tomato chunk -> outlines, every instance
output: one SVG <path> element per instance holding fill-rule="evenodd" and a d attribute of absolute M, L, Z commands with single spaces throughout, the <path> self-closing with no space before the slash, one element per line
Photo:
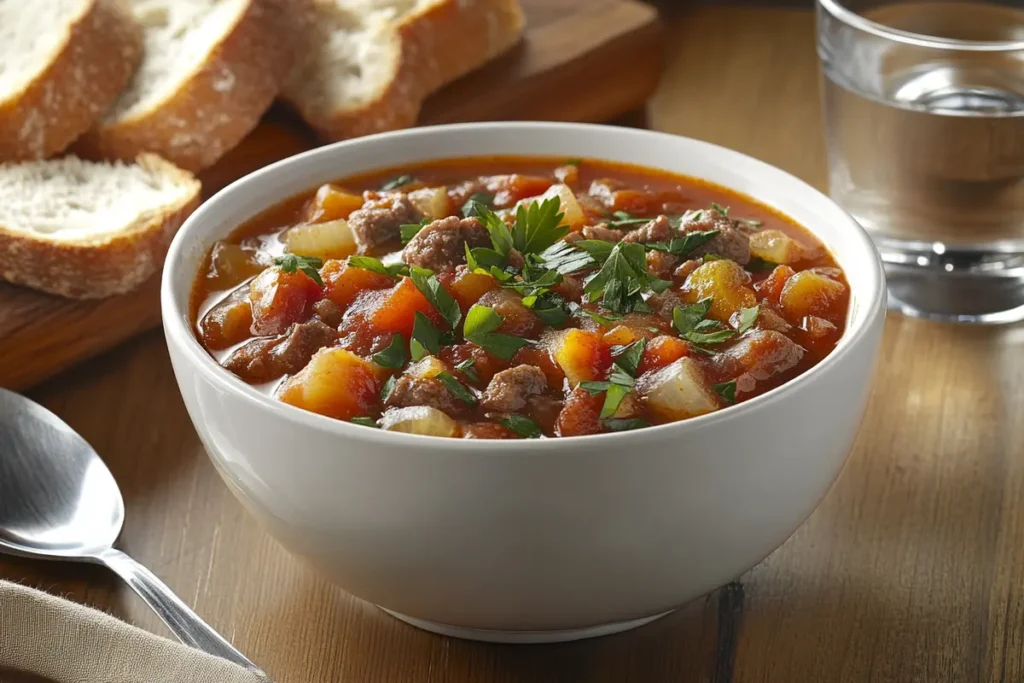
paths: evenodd
<path fill-rule="evenodd" d="M 291 324 L 302 321 L 310 316 L 313 304 L 321 297 L 321 288 L 314 280 L 302 271 L 286 272 L 279 267 L 273 267 L 265 270 L 250 283 L 250 297 L 253 321 L 251 330 L 254 335 L 271 335 L 283 333 Z"/>
<path fill-rule="evenodd" d="M 756 293 L 772 304 L 778 305 L 783 288 L 789 278 L 795 274 L 795 271 L 790 267 L 786 265 L 778 265 L 771 273 L 768 277 L 754 285 Z"/>
<path fill-rule="evenodd" d="M 669 336 L 659 336 L 649 342 L 646 346 L 638 370 L 638 375 L 665 367 L 679 359 L 690 355 L 690 347 L 686 342 L 678 338 Z"/>
<path fill-rule="evenodd" d="M 577 388 L 568 396 L 556 422 L 556 432 L 558 436 L 579 436 L 600 433 L 603 429 L 600 419 L 600 413 L 604 400 L 603 394 L 592 395 L 582 388 Z"/>

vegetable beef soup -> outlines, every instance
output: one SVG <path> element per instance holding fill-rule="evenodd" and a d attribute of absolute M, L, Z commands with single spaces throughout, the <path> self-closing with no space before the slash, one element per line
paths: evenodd
<path fill-rule="evenodd" d="M 474 438 L 526 438 L 587 435 L 636 429 L 702 415 L 750 399 L 807 371 L 833 350 L 843 332 L 849 305 L 849 286 L 830 254 L 806 229 L 752 199 L 701 181 L 644 168 L 591 160 L 489 157 L 431 162 L 339 180 L 271 208 L 214 245 L 196 281 L 192 307 L 199 341 L 228 372 L 293 406 L 368 427 L 435 436 Z"/>

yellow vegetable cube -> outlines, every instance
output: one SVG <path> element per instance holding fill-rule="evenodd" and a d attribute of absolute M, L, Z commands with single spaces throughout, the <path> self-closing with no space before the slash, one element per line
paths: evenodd
<path fill-rule="evenodd" d="M 569 329 L 555 341 L 553 357 L 563 371 L 571 386 L 575 387 L 579 382 L 603 379 L 611 363 L 610 347 L 599 333 L 576 329 Z"/>
<path fill-rule="evenodd" d="M 355 237 L 346 220 L 338 219 L 332 221 L 302 225 L 291 228 L 283 236 L 290 252 L 300 255 L 318 257 L 322 259 L 342 259 L 354 253 L 357 248 Z"/>
<path fill-rule="evenodd" d="M 752 234 L 749 241 L 751 254 L 771 263 L 782 264 L 790 264 L 814 256 L 814 250 L 810 249 L 785 233 L 779 230 L 769 229 Z"/>
<path fill-rule="evenodd" d="M 450 203 L 446 186 L 423 188 L 409 193 L 408 197 L 410 202 L 425 216 L 434 220 L 446 217 L 451 213 Z"/>
<path fill-rule="evenodd" d="M 371 364 L 347 350 L 339 348 L 321 348 L 312 358 L 305 368 L 285 381 L 278 390 L 278 398 L 282 401 L 300 408 L 331 417 L 345 420 L 370 414 L 378 402 L 378 388 L 374 370 Z"/>
<path fill-rule="evenodd" d="M 782 314 L 791 324 L 799 325 L 805 316 L 814 315 L 828 320 L 833 317 L 835 304 L 846 294 L 846 285 L 825 275 L 812 271 L 801 271 L 790 277 L 783 286 L 780 298 L 780 306 Z"/>
<path fill-rule="evenodd" d="M 552 197 L 558 197 L 560 205 L 559 212 L 563 213 L 562 226 L 567 226 L 573 231 L 581 230 L 586 220 L 586 217 L 581 206 L 570 188 L 564 184 L 555 184 L 541 195 L 522 200 L 521 204 L 528 204 L 536 202 L 542 202 Z"/>
<path fill-rule="evenodd" d="M 724 322 L 735 312 L 741 308 L 755 306 L 756 300 L 754 292 L 749 286 L 750 277 L 744 269 L 733 261 L 723 259 L 708 262 L 700 266 L 688 276 L 681 291 L 684 300 L 692 304 L 709 297 L 714 300 L 708 317 Z"/>
<path fill-rule="evenodd" d="M 387 431 L 392 431 L 430 436 L 453 437 L 458 436 L 458 424 L 442 411 L 429 406 L 413 406 L 409 407 L 387 410 L 383 415 L 380 424 L 381 428 Z"/>

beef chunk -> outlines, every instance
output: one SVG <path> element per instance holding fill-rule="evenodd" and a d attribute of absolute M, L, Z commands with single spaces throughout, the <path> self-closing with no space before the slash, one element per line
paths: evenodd
<path fill-rule="evenodd" d="M 584 226 L 582 230 L 582 236 L 584 239 L 605 241 L 612 242 L 617 242 L 623 239 L 623 231 L 610 228 L 604 223 L 591 226 Z"/>
<path fill-rule="evenodd" d="M 245 381 L 252 383 L 261 383 L 273 380 L 286 374 L 293 374 L 304 368 L 315 352 L 321 348 L 332 344 L 338 337 L 337 331 L 319 320 L 312 320 L 308 322 L 295 324 L 283 335 L 275 337 L 265 337 L 254 339 L 234 351 L 222 364 Z"/>
<path fill-rule="evenodd" d="M 738 220 L 732 219 L 712 207 L 689 215 L 680 227 L 684 233 L 714 230 L 719 230 L 719 234 L 709 241 L 689 254 L 692 259 L 707 254 L 714 254 L 733 261 L 741 265 L 747 265 L 750 259 L 749 235 Z"/>
<path fill-rule="evenodd" d="M 666 291 L 649 296 L 646 302 L 649 307 L 659 315 L 671 321 L 674 308 L 688 305 L 683 300 L 678 292 L 671 290 Z"/>
<path fill-rule="evenodd" d="M 481 403 L 485 410 L 493 412 L 500 412 L 509 413 L 519 411 L 527 405 L 527 401 L 530 397 L 543 393 L 547 387 L 547 379 L 544 373 L 539 368 L 529 365 L 521 365 L 499 372 L 491 379 Z"/>
<path fill-rule="evenodd" d="M 325 324 L 336 329 L 341 323 L 343 318 L 343 312 L 340 307 L 330 300 L 325 298 L 320 300 L 314 304 L 313 310 L 317 318 Z"/>
<path fill-rule="evenodd" d="M 476 217 L 460 219 L 456 216 L 450 216 L 434 221 L 419 231 L 405 247 L 402 257 L 406 263 L 436 271 L 451 270 L 466 263 L 465 244 L 471 248 L 491 246 L 489 233 Z"/>
<path fill-rule="evenodd" d="M 663 242 L 667 242 L 677 235 L 678 231 L 672 226 L 666 215 L 659 215 L 654 219 L 640 227 L 633 230 L 626 234 L 622 239 L 623 242 L 637 242 L 642 243 Z"/>
<path fill-rule="evenodd" d="M 492 308 L 504 319 L 498 331 L 511 335 L 528 338 L 537 333 L 543 328 L 543 324 L 539 317 L 522 303 L 522 298 L 514 292 L 508 289 L 493 289 L 484 294 L 479 300 L 478 304 Z"/>
<path fill-rule="evenodd" d="M 428 378 L 404 376 L 398 379 L 386 402 L 387 407 L 399 407 L 428 406 L 442 411 L 451 417 L 465 416 L 469 411 L 469 406 L 457 397 L 439 380 L 435 378 Z"/>
<path fill-rule="evenodd" d="M 349 216 L 348 222 L 356 237 L 360 253 L 365 253 L 381 245 L 400 240 L 400 226 L 404 224 L 418 223 L 423 216 L 404 193 L 389 193 L 368 200 L 364 205 Z"/>
<path fill-rule="evenodd" d="M 648 273 L 656 277 L 663 279 L 670 279 L 672 274 L 673 270 L 679 262 L 679 257 L 662 251 L 648 251 L 646 254 L 646 261 Z"/>
<path fill-rule="evenodd" d="M 772 330 L 755 329 L 745 334 L 730 348 L 714 357 L 714 362 L 725 376 L 736 378 L 738 391 L 747 392 L 753 390 L 756 383 L 772 379 L 792 369 L 802 360 L 805 353 L 805 349 L 783 334 Z"/>

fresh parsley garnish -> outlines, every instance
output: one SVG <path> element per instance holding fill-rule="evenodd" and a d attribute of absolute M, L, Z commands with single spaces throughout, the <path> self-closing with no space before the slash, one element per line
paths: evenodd
<path fill-rule="evenodd" d="M 461 209 L 463 216 L 467 218 L 479 215 L 479 205 L 489 209 L 493 206 L 494 195 L 486 192 L 478 192 L 472 194 L 463 205 Z"/>
<path fill-rule="evenodd" d="M 290 273 L 302 272 L 308 276 L 320 286 L 324 285 L 318 269 L 322 267 L 323 262 L 320 258 L 298 255 L 289 253 L 275 258 L 274 263 L 279 266 L 283 272 Z"/>
<path fill-rule="evenodd" d="M 498 419 L 500 423 L 520 436 L 526 438 L 540 438 L 543 434 L 541 429 L 537 423 L 527 417 L 515 414 L 512 414 Z"/>
<path fill-rule="evenodd" d="M 559 212 L 560 204 L 558 197 L 551 197 L 542 201 L 536 201 L 519 205 L 516 211 L 515 222 L 511 228 L 496 214 L 488 208 L 480 204 L 475 204 L 477 216 L 488 230 L 495 252 L 505 259 L 513 248 L 523 254 L 540 253 L 569 233 L 568 227 L 560 225 L 564 214 Z"/>
<path fill-rule="evenodd" d="M 619 354 L 614 359 L 614 364 L 607 381 L 587 381 L 579 383 L 580 387 L 592 394 L 605 392 L 605 398 L 600 415 L 601 419 L 611 418 L 618 409 L 626 395 L 632 391 L 635 383 L 635 375 L 644 351 L 646 340 L 642 339 L 622 348 Z"/>
<path fill-rule="evenodd" d="M 369 417 L 353 417 L 350 421 L 351 423 L 373 428 L 378 428 L 379 426 L 375 418 Z"/>
<path fill-rule="evenodd" d="M 602 326 L 614 327 L 617 321 L 621 320 L 622 316 L 614 313 L 608 312 L 601 314 L 585 308 L 574 302 L 568 304 L 569 311 L 575 315 L 584 314 L 586 315 Z"/>
<path fill-rule="evenodd" d="M 672 239 L 667 243 L 662 242 L 654 243 L 649 243 L 646 245 L 648 249 L 670 253 L 678 256 L 685 256 L 696 249 L 713 239 L 720 233 L 719 229 L 704 231 L 695 231 L 686 233 L 681 237 Z"/>
<path fill-rule="evenodd" d="M 410 277 L 417 288 L 449 324 L 454 329 L 461 318 L 461 311 L 458 304 L 441 284 L 432 271 L 414 266 L 410 270 Z"/>
<path fill-rule="evenodd" d="M 734 403 L 737 386 L 737 382 L 734 380 L 732 381 L 713 385 L 712 389 L 728 403 Z"/>
<path fill-rule="evenodd" d="M 545 302 L 543 306 L 535 305 L 533 309 L 534 313 L 540 318 L 542 322 L 549 326 L 558 327 L 565 323 L 568 318 L 568 316 L 564 309 L 559 305 Z"/>
<path fill-rule="evenodd" d="M 758 317 L 760 309 L 760 305 L 756 305 L 749 308 L 741 308 L 739 312 L 739 324 L 737 328 L 737 333 L 742 334 L 752 328 Z"/>
<path fill-rule="evenodd" d="M 613 418 L 602 421 L 606 428 L 613 432 L 633 430 L 650 426 L 645 420 L 638 418 L 618 419 Z"/>
<path fill-rule="evenodd" d="M 510 360 L 517 350 L 530 343 L 524 339 L 496 331 L 505 319 L 490 307 L 474 304 L 467 313 L 464 322 L 463 332 L 465 339 L 495 355 L 505 360 Z"/>
<path fill-rule="evenodd" d="M 586 280 L 584 290 L 590 301 L 594 301 L 599 297 L 606 308 L 615 313 L 625 313 L 646 308 L 641 294 L 647 291 L 662 292 L 672 285 L 669 281 L 661 280 L 648 274 L 646 267 L 645 249 L 642 244 L 620 242 L 614 246 L 601 269 Z"/>
<path fill-rule="evenodd" d="M 567 159 L 564 163 L 565 165 L 578 166 L 582 163 L 582 159 L 574 158 L 570 159 Z"/>
<path fill-rule="evenodd" d="M 673 323 L 683 338 L 695 344 L 716 344 L 725 342 L 735 336 L 736 332 L 730 329 L 719 329 L 723 326 L 717 321 L 705 319 L 714 301 L 710 298 L 705 298 L 694 304 L 673 308 Z"/>
<path fill-rule="evenodd" d="M 469 405 L 476 405 L 477 401 L 474 395 L 452 375 L 448 371 L 443 371 L 435 375 L 455 397 Z"/>
<path fill-rule="evenodd" d="M 752 256 L 745 268 L 750 272 L 757 272 L 770 271 L 777 267 L 779 264 L 765 260 L 755 256 Z"/>
<path fill-rule="evenodd" d="M 614 211 L 611 215 L 611 220 L 606 221 L 607 225 L 613 228 L 617 228 L 650 222 L 653 219 L 647 218 L 639 217 L 624 211 Z"/>
<path fill-rule="evenodd" d="M 405 365 L 408 359 L 404 337 L 400 333 L 396 333 L 393 337 L 388 347 L 372 356 L 372 361 L 381 366 L 394 369 L 400 368 Z"/>
<path fill-rule="evenodd" d="M 400 226 L 401 243 L 404 245 L 413 239 L 421 230 L 432 222 L 430 218 L 425 217 L 418 223 L 404 224 Z"/>
<path fill-rule="evenodd" d="M 646 339 L 640 339 L 620 349 L 613 349 L 613 355 L 615 364 L 631 376 L 635 377 L 646 346 Z"/>
<path fill-rule="evenodd" d="M 414 175 L 406 174 L 402 174 L 383 183 L 380 187 L 380 191 L 390 191 L 411 183 L 415 181 Z"/>
<path fill-rule="evenodd" d="M 391 277 L 397 277 L 408 273 L 407 265 L 403 263 L 397 263 L 389 265 L 383 264 L 379 259 L 369 256 L 349 256 L 348 263 L 350 266 L 362 268 L 374 272 Z"/>
<path fill-rule="evenodd" d="M 386 403 L 395 386 L 397 381 L 395 376 L 391 376 L 383 385 L 380 394 L 381 403 Z"/>
<path fill-rule="evenodd" d="M 455 369 L 459 371 L 471 381 L 479 383 L 480 379 L 474 368 L 475 363 L 474 359 L 467 359 L 462 361 L 455 366 Z"/>
<path fill-rule="evenodd" d="M 711 208 L 718 213 L 723 216 L 728 216 L 729 211 L 729 207 L 724 207 L 714 202 L 711 202 Z"/>
<path fill-rule="evenodd" d="M 410 349 L 412 360 L 417 361 L 428 355 L 437 355 L 440 351 L 442 337 L 441 333 L 422 312 L 416 310 L 410 345 Z"/>
<path fill-rule="evenodd" d="M 595 263 L 594 259 L 587 253 L 564 241 L 558 241 L 540 254 L 540 258 L 546 266 L 555 270 L 561 274 L 569 274 L 585 268 Z"/>
<path fill-rule="evenodd" d="M 754 228 L 760 227 L 763 225 L 763 221 L 757 219 L 741 218 L 736 218 L 734 219 L 744 224 L 749 227 Z"/>

